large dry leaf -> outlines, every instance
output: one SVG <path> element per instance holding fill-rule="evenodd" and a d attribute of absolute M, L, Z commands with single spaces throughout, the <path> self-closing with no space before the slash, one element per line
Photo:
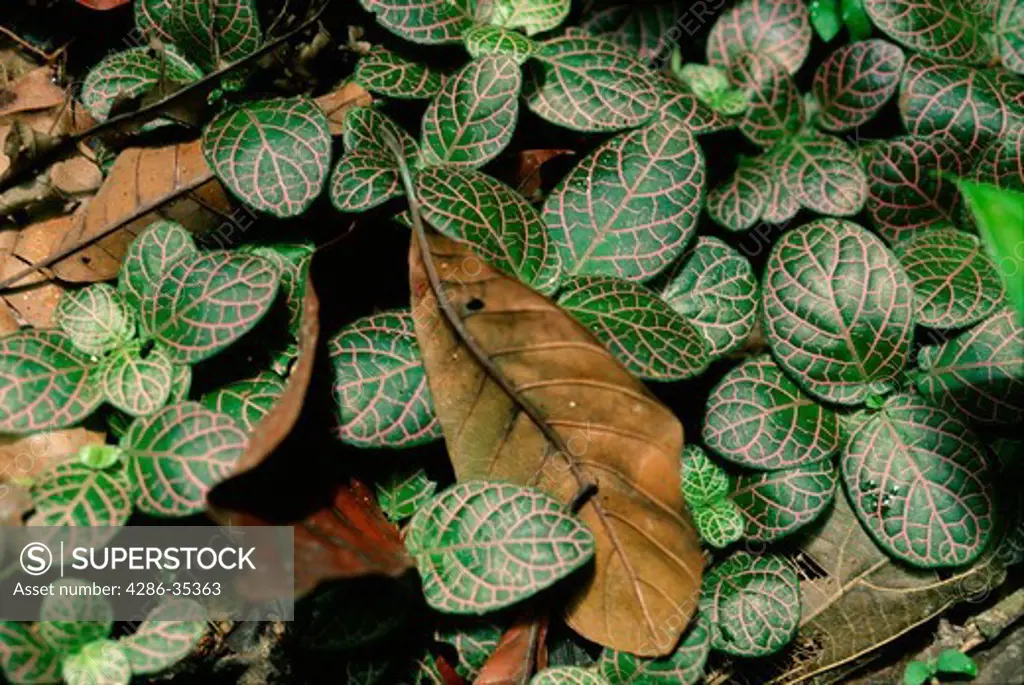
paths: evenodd
<path fill-rule="evenodd" d="M 941 575 L 934 570 L 916 569 L 901 565 L 886 555 L 865 532 L 844 495 L 840 492 L 829 515 L 799 544 L 805 561 L 797 565 L 805 572 L 801 580 L 801 623 L 797 638 L 785 651 L 770 660 L 760 660 L 755 664 L 729 664 L 707 677 L 710 685 L 741 683 L 783 683 L 790 685 L 810 680 L 834 682 L 867 659 L 879 648 L 938 615 L 956 603 L 985 595 L 1002 582 L 1006 574 L 995 554 L 985 556 L 968 568 Z M 820 569 L 823 573 L 806 574 L 807 569 Z"/>
<path fill-rule="evenodd" d="M 583 326 L 541 295 L 482 262 L 466 246 L 431 233 L 427 239 L 443 292 L 478 349 L 472 352 L 442 311 L 415 240 L 410 255 L 412 302 L 418 341 L 457 479 L 495 479 L 539 487 L 566 503 L 573 502 L 587 483 L 596 484 L 597 493 L 587 499 L 578 513 L 596 537 L 595 563 L 584 572 L 583 587 L 568 605 L 566 620 L 579 634 L 602 645 L 643 655 L 660 655 L 671 651 L 696 608 L 702 569 L 700 546 L 680 493 L 678 466 L 683 440 L 681 423 L 611 356 Z M 503 384 L 490 374 L 477 355 L 482 355 Z"/>
<path fill-rule="evenodd" d="M 112 279 L 117 275 L 121 260 L 135 236 L 151 223 L 161 218 L 177 221 L 193 232 L 200 233 L 225 224 L 252 222 L 251 215 L 237 216 L 232 214 L 232 202 L 207 165 L 198 140 L 156 148 L 130 148 L 120 153 L 103 185 L 93 199 L 76 213 L 76 224 L 63 238 L 54 252 L 62 252 L 87 240 L 106 235 L 55 264 L 52 268 L 59 278 L 73 282 L 93 282 Z"/>

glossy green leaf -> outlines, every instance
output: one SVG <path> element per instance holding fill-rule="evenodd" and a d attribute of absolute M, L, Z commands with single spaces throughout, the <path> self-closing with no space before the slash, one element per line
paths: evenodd
<path fill-rule="evenodd" d="M 996 266 L 988 256 L 977 237 L 955 229 L 947 228 L 927 231 L 894 246 L 893 251 L 905 270 L 913 288 L 917 324 L 936 328 L 956 328 L 970 325 L 990 316 L 1002 302 L 1004 293 L 1003 284 Z"/>
<path fill-rule="evenodd" d="M 776 173 L 782 176 L 782 182 L 796 204 L 817 213 L 830 216 L 843 217 L 857 215 L 864 207 L 868 192 L 867 179 L 857 154 L 847 143 L 835 137 L 813 133 L 806 133 L 790 139 L 778 149 Z"/>
<path fill-rule="evenodd" d="M 1019 277 L 1024 268 L 1024 254 L 1020 249 L 1024 241 L 1024 186 L 1019 191 L 1007 188 L 998 188 L 987 183 L 978 183 L 961 180 L 957 184 L 966 200 L 971 214 L 978 228 L 988 252 L 998 265 L 1009 298 L 1017 310 L 1018 321 L 1024 321 L 1024 279 Z"/>
<path fill-rule="evenodd" d="M 918 661 L 911 661 L 906 667 L 901 685 L 925 685 L 931 679 L 934 674 L 934 668 L 928 664 Z"/>
<path fill-rule="evenodd" d="M 497 26 L 477 25 L 463 33 L 463 41 L 467 51 L 474 60 L 489 55 L 502 55 L 510 57 L 518 64 L 523 64 L 531 55 L 535 49 L 535 45 L 532 40 L 515 31 L 505 29 Z"/>
<path fill-rule="evenodd" d="M 705 173 L 704 156 L 686 126 L 667 120 L 617 136 L 601 146 L 576 166 L 553 190 L 544 205 L 543 218 L 559 248 L 563 271 L 570 275 L 604 275 L 642 281 L 652 277 L 676 259 L 695 232 L 702 202 Z"/>
<path fill-rule="evenodd" d="M 811 23 L 815 31 L 824 42 L 831 42 L 842 29 L 842 21 L 839 9 L 838 0 L 811 0 L 809 10 Z"/>
<path fill-rule="evenodd" d="M 938 137 L 928 138 L 909 136 L 874 143 L 866 148 L 865 156 L 868 185 L 867 210 L 878 233 L 891 244 L 915 236 L 924 229 L 945 226 L 952 222 L 957 214 L 960 201 L 954 182 L 942 173 L 962 175 L 963 154 L 950 143 Z"/>
<path fill-rule="evenodd" d="M 984 322 L 936 348 L 923 348 L 918 356 L 918 363 L 922 370 L 914 379 L 919 393 L 937 403 L 953 414 L 983 425 L 1017 425 L 1024 421 L 1024 328 L 1016 321 L 1012 309 L 999 312 Z"/>
<path fill-rule="evenodd" d="M 505 55 L 490 55 L 476 59 L 448 78 L 423 115 L 421 137 L 423 162 L 428 165 L 447 164 L 478 167 L 495 158 L 509 144 L 517 123 L 519 106 L 518 100 L 522 79 L 519 67 L 514 59 Z"/>
<path fill-rule="evenodd" d="M 854 223 L 825 218 L 786 232 L 773 247 L 764 274 L 764 309 L 766 336 L 779 365 L 815 396 L 840 404 L 860 404 L 869 394 L 891 389 L 908 359 L 914 322 L 912 289 L 903 268 L 878 238 Z"/>
<path fill-rule="evenodd" d="M 52 593 L 43 598 L 40 610 L 40 635 L 55 649 L 64 654 L 72 653 L 90 642 L 107 638 L 113 627 L 113 607 L 103 595 L 83 594 L 93 583 L 75 579 L 63 578 L 56 581 L 50 586 Z"/>
<path fill-rule="evenodd" d="M 607 685 L 606 681 L 597 671 L 577 666 L 559 666 L 547 668 L 539 672 L 531 678 L 530 685 Z"/>
<path fill-rule="evenodd" d="M 330 182 L 330 196 L 332 204 L 340 211 L 351 212 L 362 212 L 377 206 L 392 198 L 402 194 L 399 172 L 392 155 L 383 155 L 377 152 L 368 150 L 357 150 L 346 154 L 339 161 L 332 174 Z"/>
<path fill-rule="evenodd" d="M 736 128 L 737 119 L 724 116 L 704 102 L 686 85 L 673 76 L 659 73 L 653 80 L 661 98 L 658 110 L 660 117 L 676 120 L 689 128 L 694 135 Z"/>
<path fill-rule="evenodd" d="M 263 36 L 255 0 L 173 0 L 166 28 L 179 48 L 190 58 L 206 70 L 212 71 L 246 58 L 260 47 Z"/>
<path fill-rule="evenodd" d="M 35 511 L 31 520 L 32 525 L 46 526 L 89 527 L 107 526 L 115 529 L 126 524 L 132 512 L 132 485 L 119 467 L 101 470 L 89 467 L 77 461 L 67 461 L 58 464 L 44 474 L 33 484 L 31 495 Z"/>
<path fill-rule="evenodd" d="M 854 509 L 863 526 L 886 552 L 914 566 L 931 567 L 961 566 L 978 558 L 989 540 L 994 524 L 993 477 L 988 468 L 983 446 L 971 430 L 951 413 L 909 394 L 890 396 L 883 408 L 858 426 L 845 447 L 842 459 L 843 479 Z"/>
<path fill-rule="evenodd" d="M 416 561 L 427 602 L 433 608 L 444 613 L 479 614 L 505 607 L 537 593 L 577 570 L 594 556 L 594 539 L 590 531 L 557 500 L 547 494 L 525 487 L 481 481 L 469 481 L 454 486 L 436 496 L 430 504 L 420 509 L 409 524 L 405 539 L 406 547 Z"/>
<path fill-rule="evenodd" d="M 726 497 L 708 505 L 692 509 L 692 516 L 695 527 L 701 540 L 712 548 L 723 549 L 740 539 L 743 535 L 744 523 L 742 516 L 736 504 Z"/>
<path fill-rule="evenodd" d="M 800 584 L 796 572 L 784 558 L 775 555 L 755 556 L 745 552 L 738 552 L 709 570 L 704 576 L 700 608 L 711 624 L 711 647 L 716 651 L 739 657 L 762 657 L 776 652 L 788 643 L 796 633 L 800 618 Z"/>
<path fill-rule="evenodd" d="M 130 665 L 124 651 L 117 642 L 110 640 L 99 640 L 85 645 L 80 651 L 70 656 L 63 662 L 62 673 L 65 685 L 128 685 L 131 679 Z"/>
<path fill-rule="evenodd" d="M 441 89 L 442 79 L 440 73 L 425 65 L 411 61 L 379 45 L 375 45 L 359 59 L 353 76 L 354 80 L 369 90 L 391 98 L 404 99 L 423 99 L 432 97 Z"/>
<path fill-rule="evenodd" d="M 823 460 L 815 463 L 777 471 L 745 472 L 739 476 L 730 498 L 739 508 L 744 520 L 744 538 L 762 542 L 772 542 L 791 534 L 813 521 L 825 511 L 835 495 L 838 472 L 831 460 Z"/>
<path fill-rule="evenodd" d="M 825 130 L 840 132 L 853 129 L 870 121 L 896 92 L 906 60 L 904 53 L 899 47 L 885 41 L 876 39 L 853 43 L 842 47 L 831 54 L 816 70 L 812 90 L 820 108 L 817 114 L 816 123 Z"/>
<path fill-rule="evenodd" d="M 442 437 L 441 427 L 437 419 L 416 338 L 412 313 L 405 309 L 361 318 L 342 329 L 328 343 L 334 374 L 334 395 L 340 418 L 339 436 L 345 443 L 369 447 L 408 447 L 429 442 Z"/>
<path fill-rule="evenodd" d="M 740 158 L 738 167 L 730 179 L 711 190 L 707 197 L 707 210 L 709 215 L 716 223 L 732 231 L 743 231 L 751 228 L 764 217 L 770 201 L 775 180 L 770 156 L 765 155 L 755 158 Z"/>
<path fill-rule="evenodd" d="M 579 36 L 567 36 L 540 43 L 534 55 L 534 68 L 524 90 L 527 105 L 535 114 L 552 123 L 570 129 L 588 132 L 614 131 L 639 125 L 651 117 L 659 103 L 653 73 L 614 43 L 601 39 Z"/>
<path fill-rule="evenodd" d="M 701 236 L 686 254 L 661 294 L 667 304 L 690 321 L 704 337 L 710 359 L 718 358 L 741 347 L 754 326 L 759 295 L 757 281 L 750 263 L 742 254 L 717 238 Z"/>
<path fill-rule="evenodd" d="M 149 225 L 131 244 L 124 257 L 118 277 L 118 289 L 126 302 L 137 312 L 141 312 L 143 307 L 142 303 L 154 296 L 161 278 L 177 261 L 197 252 L 194 240 L 189 232 L 178 223 L 165 220 L 159 220 Z M 145 330 L 145 320 L 140 322 Z"/>
<path fill-rule="evenodd" d="M 239 199 L 252 208 L 282 218 L 301 215 L 321 193 L 330 169 L 331 138 L 326 115 L 314 102 L 303 97 L 251 101 L 228 109 L 216 117 L 204 130 L 202 147 L 207 161 L 217 176 Z"/>
<path fill-rule="evenodd" d="M 912 134 L 925 136 L 946 135 L 956 140 L 958 149 L 971 154 L 976 153 L 994 140 L 1008 133 L 1009 125 L 1013 117 L 998 81 L 991 73 L 957 65 L 939 63 L 919 55 L 908 60 L 900 86 L 899 110 L 907 131 Z"/>
<path fill-rule="evenodd" d="M 954 675 L 965 675 L 973 678 L 978 675 L 978 670 L 977 666 L 971 657 L 955 649 L 946 649 L 941 652 L 936 659 L 936 670 L 938 673 Z"/>
<path fill-rule="evenodd" d="M 851 40 L 858 41 L 864 40 L 871 36 L 873 29 L 871 21 L 864 7 L 864 0 L 840 0 L 842 17 L 848 32 Z"/>
<path fill-rule="evenodd" d="M 761 53 L 773 59 L 790 73 L 795 73 L 807 57 L 810 47 L 812 32 L 806 5 L 802 0 L 745 0 L 720 16 L 713 27 L 707 41 L 707 56 L 709 65 L 729 66 L 744 52 Z"/>
<path fill-rule="evenodd" d="M 980 4 L 969 0 L 864 0 L 864 8 L 876 26 L 893 39 L 907 47 L 945 61 L 954 61 L 966 63 L 985 63 L 990 57 L 990 51 L 982 34 L 983 16 Z"/>
<path fill-rule="evenodd" d="M 706 409 L 702 437 L 708 447 L 723 458 L 745 467 L 764 470 L 784 469 L 827 459 L 839 449 L 839 422 L 835 412 L 822 406 L 809 397 L 766 355 L 743 363 L 726 373 L 710 393 Z"/>
<path fill-rule="evenodd" d="M 512 188 L 479 171 L 451 166 L 437 166 L 424 169 L 416 175 L 415 184 L 424 219 L 440 232 L 458 241 L 470 243 L 476 252 L 488 262 L 542 293 L 550 294 L 557 288 L 560 274 L 559 252 L 537 210 Z"/>
<path fill-rule="evenodd" d="M 415 2 L 408 0 L 359 0 L 362 7 L 374 14 L 377 21 L 388 30 L 401 37 L 414 42 L 428 44 L 454 43 L 459 41 L 463 32 L 473 24 L 472 8 L 476 5 L 470 0 L 419 0 Z"/>
<path fill-rule="evenodd" d="M 753 143 L 764 148 L 769 148 L 799 132 L 804 120 L 803 99 L 792 78 L 783 66 L 774 61 L 771 56 L 761 53 L 746 53 L 734 56 L 731 77 L 736 86 L 746 89 L 749 104 L 739 123 L 739 130 Z"/>
<path fill-rule="evenodd" d="M 74 425 L 92 413 L 102 401 L 102 393 L 98 383 L 95 359 L 79 351 L 62 331 L 25 329 L 0 338 L 0 432 L 23 433 Z"/>
<path fill-rule="evenodd" d="M 692 443 L 684 447 L 680 460 L 680 476 L 682 493 L 687 504 L 691 509 L 707 506 L 726 497 L 730 488 L 729 477 L 726 471 L 708 456 L 702 448 Z"/>
<path fill-rule="evenodd" d="M 128 659 L 133 675 L 144 675 L 160 672 L 189 655 L 207 629 L 205 608 L 196 602 L 185 598 L 164 599 L 153 609 L 134 633 L 120 639 L 119 643 Z"/>
<path fill-rule="evenodd" d="M 411 166 L 419 156 L 420 152 L 418 144 L 406 131 L 385 115 L 372 107 L 352 107 L 346 114 L 344 121 L 343 141 L 347 153 L 360 152 L 374 152 L 393 159 L 393 152 L 386 142 L 388 134 L 399 142 Z"/>
<path fill-rule="evenodd" d="M 728 74 L 724 70 L 717 67 L 694 63 L 679 66 L 678 72 L 673 66 L 673 74 L 687 85 L 694 94 L 713 111 L 726 116 L 738 116 L 749 109 L 751 102 L 750 94 L 731 85 Z"/>
<path fill-rule="evenodd" d="M 182 402 L 164 408 L 151 416 L 135 419 L 119 443 L 129 456 L 134 479 L 138 486 L 136 504 L 140 510 L 155 516 L 172 517 L 189 515 L 204 510 L 207 491 L 230 475 L 247 442 L 246 435 L 231 417 L 210 410 L 195 402 Z"/>
<path fill-rule="evenodd" d="M 169 355 L 161 344 L 145 352 L 143 344 L 137 341 L 118 349 L 103 361 L 100 379 L 105 399 L 115 407 L 133 416 L 144 416 L 157 410 L 168 401 L 174 382 L 175 371 Z"/>
<path fill-rule="evenodd" d="M 475 678 L 479 671 L 496 649 L 504 631 L 502 625 L 484 619 L 476 619 L 471 621 L 462 620 L 456 625 L 443 626 L 436 631 L 435 638 L 455 647 L 458 657 L 457 671 L 465 678 L 470 679 Z"/>
<path fill-rule="evenodd" d="M 143 327 L 152 338 L 164 344 L 172 362 L 192 364 L 217 354 L 255 326 L 270 308 L 277 293 L 280 277 L 274 265 L 263 257 L 237 252 L 216 251 L 192 256 L 178 261 L 161 277 L 156 290 L 143 301 L 141 315 Z"/>
<path fill-rule="evenodd" d="M 706 620 L 698 614 L 694 619 L 674 651 L 668 656 L 654 659 L 640 657 L 624 652 L 607 649 L 602 651 L 598 664 L 598 670 L 611 685 L 696 685 L 704 675 L 704 666 L 710 651 L 710 633 Z"/>
<path fill-rule="evenodd" d="M 996 49 L 1003 67 L 1020 75 L 1024 75 L 1024 2 L 1020 0 L 998 0 L 998 6 L 992 26 L 996 42 Z"/>
<path fill-rule="evenodd" d="M 174 364 L 172 372 L 172 384 L 171 391 L 168 402 L 176 402 L 188 399 L 192 382 L 192 371 L 190 365 L 184 365 Z"/>
<path fill-rule="evenodd" d="M 709 360 L 705 342 L 699 330 L 652 291 L 639 283 L 600 276 L 580 276 L 565 280 L 557 304 L 589 329 L 630 372 L 639 377 L 652 380 L 680 380 L 698 375 L 707 367 Z"/>
<path fill-rule="evenodd" d="M 259 423 L 271 410 L 285 390 L 285 381 L 272 372 L 265 372 L 253 378 L 231 383 L 202 397 L 201 404 L 211 410 L 232 417 L 247 434 L 251 433 Z"/>
<path fill-rule="evenodd" d="M 58 654 L 49 647 L 38 635 L 38 626 L 12 621 L 0 621 L 0 663 L 4 676 L 14 685 L 45 685 L 60 682 L 60 660 Z"/>
<path fill-rule="evenodd" d="M 384 479 L 375 485 L 378 505 L 390 521 L 398 522 L 410 517 L 422 506 L 431 499 L 438 484 L 429 478 L 426 472 L 421 468 L 392 469 Z"/>
<path fill-rule="evenodd" d="M 496 9 L 489 19 L 493 24 L 511 29 L 520 29 L 530 36 L 558 27 L 567 17 L 571 8 L 571 0 L 500 0 L 496 5 Z M 482 1 L 478 5 L 485 6 Z"/>
<path fill-rule="evenodd" d="M 82 85 L 81 102 L 97 121 L 105 121 L 116 104 L 139 98 L 158 88 L 164 88 L 168 94 L 177 87 L 200 79 L 203 75 L 202 71 L 190 62 L 170 43 L 160 51 L 145 47 L 132 48 L 111 54 L 103 59 L 91 69 Z"/>
<path fill-rule="evenodd" d="M 992 143 L 984 149 L 979 157 L 974 160 L 974 168 L 968 176 L 968 180 L 991 185 L 1002 190 L 1009 190 L 1024 193 L 1024 127 Z"/>
<path fill-rule="evenodd" d="M 79 290 L 65 291 L 61 297 L 54 313 L 54 321 L 71 339 L 76 348 L 90 355 L 101 355 L 124 344 L 134 336 L 136 331 L 136 315 L 116 289 L 106 283 L 95 283 Z"/>

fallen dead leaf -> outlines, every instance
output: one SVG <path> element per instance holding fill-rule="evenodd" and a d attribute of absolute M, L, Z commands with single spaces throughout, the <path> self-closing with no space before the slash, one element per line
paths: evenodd
<path fill-rule="evenodd" d="M 431 262 L 425 263 L 415 236 L 410 253 L 410 282 L 417 339 L 457 480 L 496 479 L 537 487 L 574 506 L 597 540 L 594 564 L 580 577 L 581 591 L 568 602 L 566 622 L 578 633 L 600 645 L 644 656 L 659 656 L 672 650 L 697 606 L 702 570 L 702 550 L 680 492 L 678 460 L 684 442 L 680 421 L 610 355 L 582 325 L 544 297 L 481 261 L 468 247 L 431 232 L 426 236 Z M 434 287 L 440 287 L 451 308 L 443 311 Z M 428 264 L 436 267 L 438 282 L 432 285 Z M 596 485 L 596 494 L 585 496 Z"/>
<path fill-rule="evenodd" d="M 64 288 L 56 282 L 48 272 L 40 271 L 26 277 L 16 286 L 6 290 L 0 296 L 0 335 L 13 332 L 23 325 L 45 328 L 54 326 L 53 313 Z M 11 228 L 0 230 L 0 281 L 21 271 L 26 267 L 48 256 L 61 236 L 69 230 L 75 220 L 70 216 L 64 216 L 29 225 L 23 228 Z"/>
<path fill-rule="evenodd" d="M 91 9 L 96 10 L 104 11 L 120 7 L 132 1 L 130 0 L 75 0 L 80 4 Z"/>
<path fill-rule="evenodd" d="M 26 111 L 55 108 L 63 105 L 66 98 L 65 90 L 54 83 L 54 72 L 51 66 L 43 66 L 32 70 L 0 91 L 0 118 Z"/>
<path fill-rule="evenodd" d="M 96 241 L 53 265 L 58 278 L 72 282 L 96 282 L 116 277 L 123 257 L 134 238 L 149 224 L 161 218 L 177 221 L 194 233 L 202 233 L 232 220 L 233 203 L 206 163 L 199 140 L 156 148 L 130 148 L 121 153 L 95 197 L 77 213 L 75 225 L 63 237 L 53 253 L 60 253 L 90 239 Z"/>
<path fill-rule="evenodd" d="M 357 106 L 370 106 L 372 102 L 372 95 L 361 86 L 351 81 L 335 91 L 317 97 L 315 101 L 325 113 L 328 118 L 329 127 L 332 135 L 340 135 L 343 131 L 343 125 L 344 117 L 348 110 Z"/>
<path fill-rule="evenodd" d="M 50 182 L 60 191 L 68 195 L 81 195 L 98 190 L 103 182 L 103 175 L 98 165 L 93 161 L 82 155 L 78 155 L 54 164 L 49 173 Z"/>
<path fill-rule="evenodd" d="M 546 617 L 535 617 L 527 615 L 519 619 L 504 632 L 494 652 L 485 663 L 474 682 L 474 685 L 526 685 L 530 680 L 534 672 L 542 667 L 537 661 L 546 637 L 548 621 Z"/>

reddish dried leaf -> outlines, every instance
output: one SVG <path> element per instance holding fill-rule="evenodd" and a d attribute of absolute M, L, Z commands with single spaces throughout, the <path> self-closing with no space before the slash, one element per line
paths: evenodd
<path fill-rule="evenodd" d="M 241 219 L 232 214 L 232 202 L 207 165 L 202 153 L 199 140 L 156 148 L 130 148 L 121 153 L 95 198 L 77 212 L 75 226 L 66 233 L 54 253 L 59 252 L 109 232 L 95 242 L 56 263 L 52 268 L 59 278 L 73 282 L 94 282 L 116 278 L 123 256 L 134 238 L 152 222 L 162 218 L 177 221 L 193 232 L 200 233 L 235 220 L 251 220 L 247 215 Z"/>
<path fill-rule="evenodd" d="M 544 645 L 548 622 L 547 616 L 537 618 L 527 615 L 508 628 L 502 636 L 494 653 L 489 657 L 476 678 L 473 685 L 524 685 L 529 682 L 534 671 L 539 669 L 537 662 L 541 646 Z"/>
<path fill-rule="evenodd" d="M 80 4 L 91 9 L 96 10 L 104 11 L 116 8 L 128 4 L 132 0 L 75 0 Z"/>
<path fill-rule="evenodd" d="M 456 671 L 454 667 L 441 655 L 435 657 L 435 663 L 438 672 L 443 679 L 444 685 L 463 685 L 467 682 Z"/>

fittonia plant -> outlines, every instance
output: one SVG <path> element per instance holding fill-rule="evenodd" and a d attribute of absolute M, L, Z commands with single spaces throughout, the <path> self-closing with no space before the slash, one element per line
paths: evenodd
<path fill-rule="evenodd" d="M 0 338 L 4 401 L 0 415 L 0 425 L 5 432 L 28 433 L 78 425 L 106 403 L 113 408 L 111 427 L 121 435 L 117 445 L 84 447 L 74 458 L 59 463 L 30 483 L 34 509 L 32 523 L 39 525 L 121 526 L 135 509 L 154 516 L 175 517 L 202 511 L 206 491 L 230 474 L 251 430 L 285 388 L 282 378 L 269 371 L 251 380 L 237 382 L 207 394 L 201 404 L 188 400 L 193 365 L 220 353 L 254 327 L 270 309 L 280 289 L 294 291 L 305 274 L 289 274 L 287 288 L 280 288 L 289 258 L 303 250 L 287 246 L 233 252 L 200 250 L 183 226 L 161 220 L 142 233 L 126 254 L 116 287 L 101 283 L 66 292 L 56 308 L 57 330 L 23 330 Z M 272 260 L 258 253 L 277 255 Z"/>
<path fill-rule="evenodd" d="M 86 595 L 59 595 L 61 585 L 71 589 L 88 586 L 83 580 L 63 579 L 54 583 L 53 594 L 43 598 L 39 622 L 32 624 L 0 622 L 0 642 L 4 650 L 4 673 L 8 681 L 16 685 L 41 685 L 64 682 L 70 685 L 127 685 L 132 677 L 158 673 L 167 669 L 188 655 L 206 631 L 205 609 L 193 601 L 180 598 L 165 600 L 158 604 L 132 633 L 113 638 L 113 609 L 105 597 Z"/>
<path fill-rule="evenodd" d="M 1024 419 L 1024 322 L 1009 305 L 1020 300 L 998 226 L 1024 216 L 1024 99 L 1020 0 L 975 3 L 935 0 L 738 0 L 709 21 L 697 3 L 591 3 L 576 13 L 568 0 L 362 0 L 363 16 L 387 31 L 352 32 L 330 81 L 355 94 L 329 115 L 300 85 L 280 98 L 274 79 L 259 78 L 282 31 L 255 0 L 136 0 L 134 22 L 149 45 L 111 54 L 88 73 L 81 97 L 97 121 L 109 120 L 189 87 L 211 97 L 184 121 L 163 107 L 141 127 L 171 133 L 199 124 L 206 171 L 248 207 L 276 219 L 339 210 L 375 227 L 389 216 L 411 233 L 410 303 L 369 299 L 328 343 L 341 441 L 350 447 L 403 452 L 400 460 L 370 458 L 377 503 L 402 534 L 441 642 L 461 678 L 477 678 L 505 637 L 534 641 L 549 614 L 551 667 L 532 683 L 696 683 L 714 650 L 733 663 L 783 652 L 805 623 L 824 620 L 814 603 L 824 582 L 799 565 L 840 508 L 895 573 L 922 580 L 987 564 L 1002 527 L 990 444 Z M 200 251 L 185 227 L 158 221 L 131 245 L 117 282 L 69 290 L 58 305 L 55 330 L 22 330 L 0 339 L 0 431 L 23 433 L 77 426 L 104 406 L 115 445 L 91 445 L 29 482 L 36 524 L 121 526 L 133 512 L 167 518 L 202 512 L 208 490 L 231 473 L 251 433 L 282 396 L 295 345 L 273 352 L 269 367 L 200 395 L 191 391 L 191 367 L 223 352 L 257 325 L 283 291 L 291 337 L 297 338 L 311 246 L 281 245 Z M 122 679 L 170 665 L 159 645 L 192 646 L 193 632 L 141 631 L 113 642 L 107 625 L 81 638 L 39 626 L 2 626 L 7 675 L 38 667 L 46 678 L 108 669 Z M 363 596 L 344 585 L 316 595 L 313 623 L 340 614 L 333 633 L 313 640 L 323 649 L 351 649 L 387 639 L 415 613 L 405 596 Z M 368 652 L 347 660 L 346 672 L 355 683 L 443 679 L 438 645 L 415 644 L 409 663 Z M 522 196 L 504 167 L 537 126 L 580 155 Z M 683 61 L 693 46 L 673 44 L 693 20 L 708 24 L 704 63 Z M 135 664 L 131 643 L 151 638 L 155 664 Z M 443 439 L 454 474 L 426 458 Z M 813 65 L 815 34 L 835 46 Z M 771 224 L 752 250 L 746 230 Z M 1001 469 L 1014 462 L 1001 442 Z M 998 191 L 999 207 L 977 200 Z"/>

